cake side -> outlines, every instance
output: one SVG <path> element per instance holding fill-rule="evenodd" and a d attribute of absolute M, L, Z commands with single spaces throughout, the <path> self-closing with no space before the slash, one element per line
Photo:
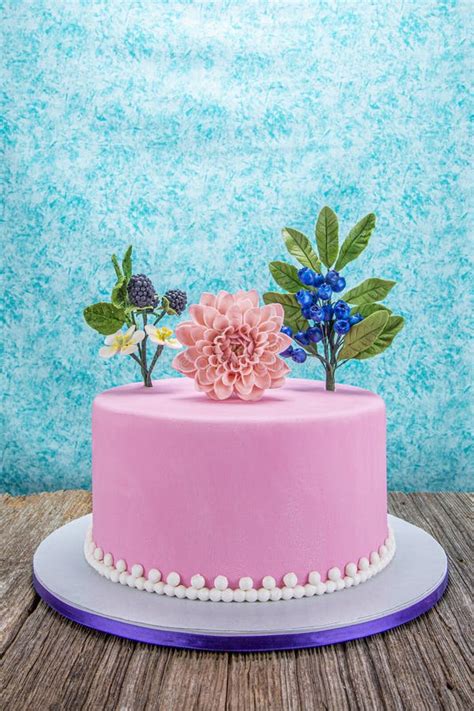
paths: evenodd
<path fill-rule="evenodd" d="M 349 562 L 342 570 L 336 567 L 329 569 L 325 583 L 318 571 L 312 571 L 302 579 L 298 579 L 295 573 L 287 573 L 279 586 L 273 576 L 264 576 L 259 583 L 248 576 L 241 577 L 237 588 L 230 588 L 227 576 L 217 575 L 208 587 L 206 579 L 199 572 L 192 577 L 189 585 L 182 584 L 180 574 L 172 570 L 163 580 L 161 571 L 154 568 L 149 569 L 145 578 L 145 570 L 141 564 L 134 564 L 129 569 L 123 559 L 116 560 L 111 553 L 104 554 L 101 548 L 94 543 L 91 526 L 87 533 L 84 545 L 84 554 L 87 561 L 100 575 L 113 582 L 149 592 L 193 600 L 220 602 L 263 602 L 296 599 L 329 593 L 358 586 L 382 571 L 391 561 L 397 550 L 393 530 L 389 527 L 389 535 L 377 551 L 373 551 L 368 558 L 362 556 L 357 563 Z"/>
<path fill-rule="evenodd" d="M 290 380 L 282 390 L 267 393 L 261 402 L 250 404 L 231 400 L 215 405 L 194 391 L 188 380 L 160 380 L 150 392 L 138 385 L 110 390 L 95 398 L 93 418 L 93 534 L 88 549 L 96 563 L 113 560 L 118 575 L 134 567 L 146 583 L 150 571 L 160 571 L 160 583 L 170 577 L 186 590 L 196 575 L 203 577 L 205 589 L 212 589 L 216 578 L 225 578 L 226 588 L 238 590 L 242 579 L 251 579 L 254 589 L 261 588 L 266 577 L 282 590 L 288 581 L 309 584 L 309 573 L 314 581 L 341 587 L 347 564 L 354 575 L 372 564 L 371 575 L 393 549 L 387 530 L 385 451 L 385 407 L 380 397 L 359 389 L 341 385 L 337 393 L 326 393 L 320 384 L 303 380 Z"/>

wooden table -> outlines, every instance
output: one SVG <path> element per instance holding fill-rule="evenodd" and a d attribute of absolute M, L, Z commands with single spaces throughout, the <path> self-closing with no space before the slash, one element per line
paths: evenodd
<path fill-rule="evenodd" d="M 330 647 L 277 653 L 225 654 L 168 649 L 128 641 L 89 630 L 62 618 L 39 599 L 31 585 L 31 563 L 33 552 L 44 537 L 60 525 L 91 511 L 90 493 L 83 491 L 65 491 L 30 496 L 2 498 L 2 576 L 3 580 L 2 617 L 3 692 L 0 708 L 21 711 L 28 709 L 115 709 L 129 711 L 146 708 L 176 711 L 227 709 L 258 710 L 277 709 L 327 709 L 339 711 L 343 709 L 467 709 L 472 708 L 469 669 L 468 627 L 470 622 L 470 587 L 472 583 L 472 563 L 469 559 L 471 498 L 466 494 L 390 494 L 390 512 L 425 528 L 441 542 L 450 557 L 450 583 L 443 599 L 433 610 L 409 624 L 380 635 Z"/>

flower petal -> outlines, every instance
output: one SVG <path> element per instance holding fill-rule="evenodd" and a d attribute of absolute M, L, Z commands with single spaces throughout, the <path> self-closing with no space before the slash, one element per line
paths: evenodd
<path fill-rule="evenodd" d="M 195 324 L 190 321 L 179 323 L 175 330 L 176 336 L 182 345 L 189 346 L 193 346 L 195 342 L 193 335 L 193 331 L 195 328 Z"/>
<path fill-rule="evenodd" d="M 132 344 L 120 350 L 120 355 L 129 355 L 136 352 L 138 350 L 138 346 L 136 344 Z"/>
<path fill-rule="evenodd" d="M 189 307 L 189 312 L 193 320 L 199 325 L 203 326 L 207 325 L 204 319 L 204 310 L 207 308 L 213 308 L 198 304 L 194 304 Z"/>
<path fill-rule="evenodd" d="M 176 356 L 173 360 L 172 365 L 175 369 L 185 375 L 187 375 L 192 378 L 196 372 L 195 362 L 188 355 L 188 351 L 184 351 L 176 355 Z"/>
<path fill-rule="evenodd" d="M 264 373 L 255 375 L 255 385 L 260 388 L 266 389 L 271 387 L 272 379 L 269 372 L 265 371 Z"/>
<path fill-rule="evenodd" d="M 256 386 L 250 391 L 251 392 L 245 394 L 241 393 L 238 393 L 239 397 L 244 400 L 249 401 L 256 401 L 261 399 L 264 393 L 264 390 Z"/>
<path fill-rule="evenodd" d="M 216 303 L 216 307 L 218 311 L 222 314 L 226 314 L 227 310 L 231 307 L 234 302 L 233 296 L 228 292 L 224 291 L 220 291 L 217 296 Z"/>
<path fill-rule="evenodd" d="M 99 355 L 103 358 L 109 358 L 115 355 L 118 351 L 119 350 L 115 347 L 110 345 L 102 346 L 99 350 Z"/>
<path fill-rule="evenodd" d="M 182 347 L 178 340 L 173 338 L 170 338 L 165 341 L 164 340 L 164 345 L 172 349 L 179 349 Z"/>
<path fill-rule="evenodd" d="M 107 345 L 112 345 L 116 337 L 121 336 L 123 331 L 119 330 L 113 334 L 109 335 L 104 339 L 104 343 Z"/>
<path fill-rule="evenodd" d="M 248 309 L 244 316 L 244 323 L 252 328 L 258 325 L 260 318 L 260 309 L 256 307 Z"/>
<path fill-rule="evenodd" d="M 235 299 L 237 302 L 243 300 L 250 300 L 252 306 L 258 307 L 259 303 L 259 296 L 257 291 L 253 290 L 247 291 L 239 290 L 235 295 Z"/>
<path fill-rule="evenodd" d="M 292 344 L 292 339 L 284 333 L 280 333 L 278 339 L 280 348 L 279 353 L 286 349 L 287 348 Z"/>
<path fill-rule="evenodd" d="M 240 326 L 242 323 L 242 312 L 237 304 L 233 304 L 227 311 L 227 317 L 231 326 L 235 328 Z"/>
<path fill-rule="evenodd" d="M 233 389 L 232 385 L 227 385 L 223 382 L 222 378 L 220 378 L 214 382 L 214 392 L 218 400 L 223 400 L 228 398 L 232 395 Z"/>
<path fill-rule="evenodd" d="M 229 322 L 227 317 L 221 313 L 217 313 L 217 314 L 214 319 L 213 324 L 213 328 L 217 331 L 222 331 L 229 326 Z"/>
<path fill-rule="evenodd" d="M 215 307 L 216 305 L 216 296 L 213 294 L 207 292 L 203 292 L 201 295 L 199 304 L 205 306 L 210 306 Z"/>
<path fill-rule="evenodd" d="M 130 340 L 131 343 L 133 344 L 141 342 L 145 337 L 145 332 L 142 330 L 137 330 L 132 336 Z"/>

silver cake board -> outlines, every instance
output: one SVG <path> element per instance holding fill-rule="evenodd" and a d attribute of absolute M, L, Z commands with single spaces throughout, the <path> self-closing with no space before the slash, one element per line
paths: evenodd
<path fill-rule="evenodd" d="M 394 559 L 380 574 L 358 586 L 330 594 L 288 601 L 244 603 L 202 602 L 163 596 L 112 583 L 93 570 L 85 560 L 83 550 L 84 538 L 92 517 L 88 515 L 75 520 L 54 531 L 38 547 L 33 559 L 33 578 L 36 591 L 51 607 L 64 616 L 87 627 L 133 640 L 165 646 L 227 652 L 268 651 L 322 646 L 364 637 L 387 630 L 410 621 L 430 609 L 441 597 L 447 585 L 447 557 L 442 547 L 425 531 L 399 518 L 389 517 L 396 538 L 397 550 Z"/>

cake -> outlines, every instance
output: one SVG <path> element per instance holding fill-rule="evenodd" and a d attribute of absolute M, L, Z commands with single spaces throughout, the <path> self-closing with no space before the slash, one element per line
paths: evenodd
<path fill-rule="evenodd" d="M 384 569 L 394 555 L 395 543 L 387 522 L 386 456 L 386 423 L 384 402 L 378 395 L 356 387 L 340 384 L 335 392 L 326 391 L 322 382 L 288 378 L 282 388 L 267 391 L 258 403 L 232 398 L 216 403 L 197 391 L 187 378 L 158 380 L 151 389 L 137 383 L 110 389 L 94 398 L 92 425 L 93 467 L 93 522 L 85 543 L 85 557 L 92 567 L 110 581 L 153 593 L 204 601 L 267 602 L 332 593 L 359 585 Z"/>
<path fill-rule="evenodd" d="M 394 280 L 371 277 L 349 288 L 342 270 L 365 250 L 376 223 L 373 212 L 359 220 L 339 246 L 338 216 L 326 205 L 319 213 L 315 227 L 315 249 L 307 235 L 291 227 L 281 230 L 286 248 L 300 266 L 278 260 L 269 264 L 270 273 L 283 292 L 264 292 L 262 306 L 257 290 L 205 292 L 188 309 L 188 318 L 172 329 L 162 321 L 181 316 L 187 308 L 187 293 L 180 289 L 160 289 L 143 273 L 133 274 L 131 244 L 120 262 L 111 255 L 116 281 L 109 301 L 92 304 L 83 311 L 87 324 L 106 338 L 98 354 L 105 359 L 125 356 L 137 362 L 143 382 L 110 389 L 95 398 L 93 409 L 93 522 L 85 543 L 85 559 L 108 580 L 155 594 L 212 602 L 270 602 L 321 595 L 357 586 L 381 571 L 395 555 L 395 541 L 387 523 L 385 402 L 377 395 L 353 386 L 336 385 L 336 373 L 349 361 L 362 361 L 383 354 L 403 327 L 404 319 L 382 303 L 395 284 Z M 173 366 L 184 377 L 153 381 L 152 373 L 164 351 L 176 348 Z M 295 368 L 309 360 L 325 371 L 325 382 L 289 379 L 290 361 Z"/>

